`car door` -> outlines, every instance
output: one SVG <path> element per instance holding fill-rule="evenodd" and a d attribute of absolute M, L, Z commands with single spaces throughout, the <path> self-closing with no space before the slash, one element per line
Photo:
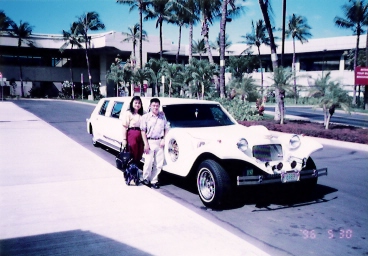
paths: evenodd
<path fill-rule="evenodd" d="M 111 100 L 104 100 L 101 105 L 100 103 L 97 110 L 97 114 L 93 114 L 93 116 L 90 121 L 92 126 L 93 132 L 95 139 L 99 141 L 100 142 L 104 143 L 103 139 L 104 133 L 104 131 L 105 115 L 109 105 L 110 101 Z"/>
<path fill-rule="evenodd" d="M 111 106 L 106 110 L 109 111 L 105 114 L 104 133 L 104 138 L 108 143 L 107 147 L 108 146 L 116 150 L 119 150 L 121 142 L 122 142 L 122 134 L 123 130 L 122 119 L 124 111 L 126 111 L 126 107 L 124 103 L 124 101 L 120 100 L 121 101 L 117 101 L 111 102 Z"/>

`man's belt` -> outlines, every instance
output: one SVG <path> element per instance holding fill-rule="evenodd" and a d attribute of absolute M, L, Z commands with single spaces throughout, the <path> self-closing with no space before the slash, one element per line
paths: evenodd
<path fill-rule="evenodd" d="M 162 137 L 155 138 L 149 137 L 146 139 L 151 140 L 159 140 L 163 139 L 163 135 Z"/>

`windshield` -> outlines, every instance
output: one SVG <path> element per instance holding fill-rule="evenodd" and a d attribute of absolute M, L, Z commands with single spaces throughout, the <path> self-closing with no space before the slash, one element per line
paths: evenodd
<path fill-rule="evenodd" d="M 171 105 L 163 106 L 163 110 L 165 114 L 167 119 L 170 123 L 170 127 L 212 127 L 219 126 L 232 125 L 235 123 L 227 115 L 222 109 L 219 104 L 178 104 L 176 105 Z"/>

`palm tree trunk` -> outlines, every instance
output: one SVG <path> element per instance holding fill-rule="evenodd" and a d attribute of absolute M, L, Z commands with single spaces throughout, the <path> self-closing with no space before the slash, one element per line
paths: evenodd
<path fill-rule="evenodd" d="M 211 49 L 209 42 L 208 33 L 209 35 L 209 30 L 207 22 L 207 19 L 204 15 L 203 19 L 202 30 L 201 34 L 203 35 L 207 52 L 208 54 L 209 61 L 212 65 L 214 62 L 212 54 Z"/>
<path fill-rule="evenodd" d="M 87 34 L 86 32 L 85 41 L 85 51 L 87 66 L 88 71 L 89 87 L 90 88 L 92 101 L 94 100 L 94 96 L 92 86 L 92 79 L 90 71 L 90 67 L 88 55 L 88 39 Z"/>
<path fill-rule="evenodd" d="M 201 82 L 201 99 L 204 100 L 204 84 L 205 83 Z"/>
<path fill-rule="evenodd" d="M 141 70 L 142 68 L 142 59 L 143 61 L 142 54 L 142 45 L 143 35 L 142 37 L 143 29 L 143 5 L 142 0 L 139 0 L 139 9 L 140 23 L 139 40 L 139 55 L 140 57 L 139 62 L 139 66 Z"/>
<path fill-rule="evenodd" d="M 210 63 L 213 64 L 214 62 L 210 46 L 208 36 L 208 34 L 204 36 L 205 46 L 206 44 L 206 49 L 208 53 L 208 58 Z"/>
<path fill-rule="evenodd" d="M 354 57 L 354 72 L 356 69 L 357 65 L 358 53 L 359 49 L 360 33 L 360 27 L 358 27 L 357 30 L 357 34 L 356 47 Z M 356 86 L 357 86 L 355 82 L 354 83 L 353 97 L 352 104 L 355 105 L 356 105 Z"/>
<path fill-rule="evenodd" d="M 295 59 L 296 61 L 295 56 L 295 39 L 293 36 L 293 78 L 294 82 L 293 86 L 294 96 L 294 103 L 297 104 L 297 99 L 296 82 L 296 74 Z"/>
<path fill-rule="evenodd" d="M 192 59 L 192 52 L 193 36 L 193 22 L 190 22 L 189 35 L 189 61 L 188 59 L 189 63 L 190 63 Z"/>
<path fill-rule="evenodd" d="M 270 40 L 271 56 L 272 64 L 274 71 L 277 67 L 278 69 L 278 63 L 276 47 L 272 29 L 272 26 L 269 17 L 266 4 L 262 1 L 264 0 L 259 0 L 259 2 L 264 19 L 267 30 L 269 35 Z"/>
<path fill-rule="evenodd" d="M 162 45 L 162 19 L 159 23 L 160 29 L 160 59 L 162 59 L 163 46 Z"/>
<path fill-rule="evenodd" d="M 178 64 L 179 55 L 181 43 L 181 35 L 182 25 L 179 25 L 179 35 L 178 44 L 178 48 L 176 56 L 176 64 Z"/>
<path fill-rule="evenodd" d="M 266 27 L 269 35 L 270 41 L 271 54 L 271 58 L 273 70 L 275 73 L 275 71 L 278 67 L 278 61 L 276 47 L 273 34 L 272 27 L 269 17 L 268 12 L 267 6 L 263 0 L 259 0 L 260 7 L 262 12 Z M 282 113 L 280 106 L 284 105 L 284 100 L 279 89 L 275 89 L 276 95 L 276 104 L 274 120 L 277 121 L 281 121 L 281 117 Z"/>
<path fill-rule="evenodd" d="M 261 47 L 257 46 L 258 50 L 258 55 L 260 67 L 261 73 L 261 94 L 263 98 L 263 82 L 264 84 L 263 71 L 262 62 L 260 52 L 260 48 Z"/>
<path fill-rule="evenodd" d="M 325 129 L 328 130 L 329 129 L 329 125 L 330 121 L 332 115 L 328 114 L 325 126 Z"/>
<path fill-rule="evenodd" d="M 324 126 L 326 127 L 327 124 L 328 114 L 327 106 L 324 104 L 323 105 L 324 120 Z"/>
<path fill-rule="evenodd" d="M 285 113 L 284 104 L 284 92 L 283 92 L 278 88 L 276 88 L 275 91 L 276 96 L 278 95 L 278 97 L 276 97 L 275 116 L 275 118 L 274 120 L 280 121 L 279 122 L 280 124 L 284 124 L 284 111 Z M 276 118 L 276 114 L 278 113 L 279 115 L 278 120 Z M 277 111 L 278 108 L 278 112 Z"/>
<path fill-rule="evenodd" d="M 24 93 L 23 80 L 23 76 L 22 67 L 19 54 L 18 53 L 18 58 L 19 68 L 20 74 L 21 90 L 21 97 L 23 98 L 25 96 Z"/>
<path fill-rule="evenodd" d="M 169 93 L 169 99 L 171 96 L 171 88 L 172 84 L 172 80 L 170 77 L 169 82 L 170 80 L 169 85 L 169 90 L 168 95 Z"/>
<path fill-rule="evenodd" d="M 368 110 L 368 85 L 365 85 L 364 88 L 364 109 L 367 110 Z M 367 28 L 366 43 L 366 67 L 368 67 L 368 30 Z"/>
<path fill-rule="evenodd" d="M 19 37 L 18 40 L 18 57 L 17 55 L 19 67 L 20 73 L 21 90 L 21 96 L 23 99 L 24 95 L 23 79 L 22 65 L 21 64 L 19 52 L 20 52 L 21 43 L 21 39 Z"/>
<path fill-rule="evenodd" d="M 219 84 L 220 90 L 220 98 L 225 98 L 225 40 L 226 24 L 227 8 L 228 2 L 229 1 L 225 0 L 222 3 L 222 9 L 220 25 L 220 86 Z"/>
<path fill-rule="evenodd" d="M 70 70 L 71 80 L 70 78 L 72 89 L 72 98 L 74 101 L 75 96 L 74 95 L 74 90 L 73 75 L 72 62 L 72 58 L 70 58 Z"/>

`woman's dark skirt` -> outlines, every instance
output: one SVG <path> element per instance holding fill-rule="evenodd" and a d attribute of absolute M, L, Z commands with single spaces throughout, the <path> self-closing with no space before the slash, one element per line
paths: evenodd
<path fill-rule="evenodd" d="M 141 135 L 141 131 L 139 130 L 128 130 L 127 133 L 127 140 L 129 147 L 129 149 L 132 155 L 133 159 L 135 163 L 139 163 L 142 157 L 144 149 L 144 143 Z"/>

